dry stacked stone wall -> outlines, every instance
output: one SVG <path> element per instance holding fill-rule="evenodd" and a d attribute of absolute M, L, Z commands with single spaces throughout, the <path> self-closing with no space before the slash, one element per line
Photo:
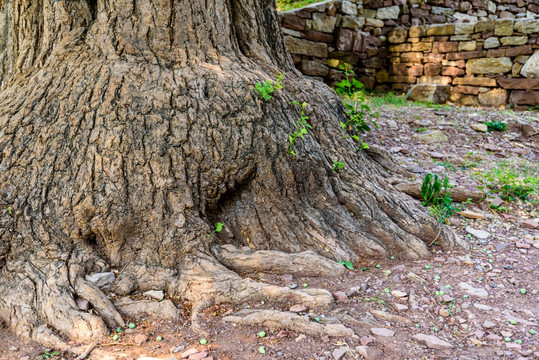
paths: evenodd
<path fill-rule="evenodd" d="M 539 105 L 539 14 L 539 0 L 474 0 L 470 1 L 438 0 L 421 1 L 417 0 L 334 0 L 311 5 L 300 9 L 280 13 L 281 25 L 287 46 L 297 68 L 306 75 L 319 78 L 331 84 L 340 78 L 339 66 L 345 63 L 353 65 L 359 78 L 367 87 L 380 91 L 393 90 L 401 93 L 419 85 L 434 84 L 439 87 L 444 86 L 454 102 L 494 106 L 508 102 L 518 105 Z"/>

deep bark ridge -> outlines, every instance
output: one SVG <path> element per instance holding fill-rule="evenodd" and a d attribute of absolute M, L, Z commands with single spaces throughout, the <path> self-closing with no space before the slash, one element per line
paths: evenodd
<path fill-rule="evenodd" d="M 304 79 L 294 69 L 284 47 L 272 1 L 264 0 L 205 1 L 133 0 L 0 0 L 0 316 L 18 336 L 55 347 L 65 347 L 67 338 L 80 342 L 105 336 L 109 328 L 123 325 L 123 319 L 103 292 L 85 279 L 85 275 L 114 268 L 120 270 L 112 291 L 121 295 L 153 289 L 186 298 L 194 302 L 194 326 L 199 309 L 214 303 L 269 299 L 300 302 L 315 307 L 329 307 L 334 300 L 326 290 L 293 290 L 242 279 L 235 271 L 269 271 L 340 276 L 345 269 L 335 260 L 356 260 L 360 257 L 391 255 L 414 258 L 429 255 L 428 245 L 435 239 L 447 249 L 459 244 L 458 237 L 419 208 L 417 202 L 392 190 L 384 181 L 384 169 L 363 153 L 356 153 L 350 140 L 343 141 L 338 122 L 343 119 L 342 102 L 325 84 Z M 308 103 L 312 132 L 296 144 L 297 157 L 287 154 L 291 122 L 300 116 L 294 100 Z M 253 88 L 255 83 L 275 76 L 285 71 L 284 88 L 269 102 L 262 101 Z M 88 300 L 97 311 L 92 314 L 80 311 L 73 300 L 78 297 Z M 345 159 L 345 170 L 338 174 L 332 171 L 333 161 Z M 222 233 L 207 237 L 217 221 L 226 224 Z"/>

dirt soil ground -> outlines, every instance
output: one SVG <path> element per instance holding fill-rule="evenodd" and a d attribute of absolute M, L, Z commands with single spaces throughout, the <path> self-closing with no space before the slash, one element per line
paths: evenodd
<path fill-rule="evenodd" d="M 539 359 L 539 198 L 536 194 L 526 200 L 504 201 L 495 196 L 474 204 L 466 204 L 466 208 L 484 219 L 472 219 L 456 214 L 450 221 L 451 227 L 470 244 L 470 251 L 443 252 L 433 240 L 433 258 L 419 261 L 402 261 L 396 253 L 393 259 L 361 261 L 342 278 L 295 278 L 290 275 L 244 274 L 256 280 L 289 287 L 325 288 L 335 294 L 337 307 L 325 313 L 316 313 L 295 304 L 250 303 L 239 306 L 216 306 L 206 310 L 202 319 L 209 332 L 204 346 L 189 326 L 190 306 L 178 299 L 171 299 L 180 310 L 180 317 L 174 321 L 136 318 L 126 319 L 136 326 L 132 329 L 122 329 L 115 341 L 112 336 L 97 344 L 88 359 L 181 359 L 187 350 L 194 354 L 188 359 L 267 359 L 322 360 L 345 359 Z M 515 169 L 528 174 L 528 182 L 538 181 L 539 157 L 538 140 L 539 116 L 537 112 L 520 112 L 447 106 L 439 107 L 410 105 L 396 106 L 385 104 L 378 107 L 380 129 L 369 134 L 366 140 L 371 145 L 379 145 L 391 152 L 397 165 L 408 174 L 404 181 L 410 184 L 421 180 L 428 172 L 448 175 L 455 189 L 473 189 L 496 180 L 492 169 Z M 283 329 L 275 329 L 262 326 L 236 326 L 221 321 L 223 316 L 245 308 L 288 310 L 293 304 L 313 322 L 329 323 L 340 319 L 357 334 L 357 338 L 321 338 Z M 0 329 L 0 359 L 23 360 L 46 358 L 46 350 L 35 344 L 23 343 L 5 329 Z M 505 121 L 509 125 L 506 131 L 481 132 L 473 130 L 470 126 L 485 121 Z M 50 359 L 75 359 L 68 353 L 56 355 L 50 350 Z M 433 130 L 441 132 L 447 139 L 429 140 Z"/>

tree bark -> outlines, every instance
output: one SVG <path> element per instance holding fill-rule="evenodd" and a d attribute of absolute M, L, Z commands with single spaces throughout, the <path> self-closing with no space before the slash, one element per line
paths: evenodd
<path fill-rule="evenodd" d="M 0 0 L 0 316 L 19 336 L 51 346 L 66 346 L 57 332 L 78 341 L 103 337 L 108 327 L 121 326 L 124 321 L 102 291 L 84 279 L 87 274 L 118 268 L 119 272 L 112 291 L 121 295 L 153 289 L 194 301 L 195 310 L 212 303 L 250 300 L 264 298 L 294 299 L 322 307 L 331 305 L 332 297 L 322 290 L 293 291 L 242 279 L 234 270 L 245 271 L 263 265 L 266 271 L 292 271 L 290 264 L 314 267 L 313 258 L 323 264 L 320 275 L 343 274 L 335 260 L 354 260 L 368 256 L 391 256 L 416 258 L 430 255 L 428 247 L 435 238 L 446 249 L 461 243 L 453 233 L 430 217 L 410 198 L 400 194 L 385 182 L 386 171 L 365 153 L 356 153 L 352 140 L 343 140 L 339 125 L 344 115 L 341 101 L 327 85 L 301 77 L 285 51 L 272 0 L 215 0 L 182 2 L 166 0 Z M 296 157 L 288 155 L 288 135 L 300 113 L 292 101 L 307 102 L 311 132 L 295 144 Z M 255 83 L 274 78 L 285 71 L 284 89 L 276 92 L 270 102 L 263 101 L 254 90 Z M 79 311 L 74 303 L 75 296 L 89 300 L 100 316 Z M 333 160 L 345 161 L 345 169 L 337 175 L 332 171 Z M 207 237 L 218 221 L 225 224 L 223 232 Z M 275 256 L 274 251 L 309 254 Z M 251 253 L 258 261 L 244 261 Z"/>

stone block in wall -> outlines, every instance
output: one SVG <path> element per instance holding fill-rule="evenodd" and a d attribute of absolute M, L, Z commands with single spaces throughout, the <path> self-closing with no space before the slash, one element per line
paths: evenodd
<path fill-rule="evenodd" d="M 492 89 L 492 90 L 478 94 L 479 103 L 484 106 L 493 107 L 499 107 L 507 103 L 508 94 L 507 90 L 503 89 Z"/>
<path fill-rule="evenodd" d="M 453 52 L 458 51 L 458 45 L 460 45 L 456 42 L 434 42 L 433 45 L 433 51 L 438 53 L 442 53 Z"/>
<path fill-rule="evenodd" d="M 354 41 L 354 32 L 349 29 L 341 28 L 338 30 L 337 37 L 335 42 L 335 46 L 337 50 L 344 51 L 351 51 L 353 47 Z"/>
<path fill-rule="evenodd" d="M 453 79 L 453 85 L 467 85 L 485 87 L 496 87 L 497 83 L 495 79 L 483 77 L 478 77 L 468 76 L 466 77 L 461 77 Z"/>
<path fill-rule="evenodd" d="M 444 15 L 445 16 L 450 17 L 455 13 L 455 9 L 453 8 L 441 7 L 437 6 L 433 6 L 431 10 L 432 14 L 440 15 Z"/>
<path fill-rule="evenodd" d="M 500 38 L 502 45 L 507 46 L 526 45 L 528 41 L 528 37 L 526 36 L 506 36 L 508 37 L 504 37 Z"/>
<path fill-rule="evenodd" d="M 415 84 L 417 79 L 416 77 L 410 76 L 389 76 L 389 77 L 388 81 L 392 83 L 402 83 Z"/>
<path fill-rule="evenodd" d="M 389 51 L 392 52 L 410 52 L 412 49 L 412 44 L 408 43 L 404 43 L 402 44 L 394 45 L 390 45 L 389 47 Z"/>
<path fill-rule="evenodd" d="M 408 76 L 422 76 L 424 67 L 423 65 L 414 65 L 407 69 L 407 72 Z"/>
<path fill-rule="evenodd" d="M 502 19 L 515 19 L 515 15 L 508 11 L 504 10 L 499 13 L 499 18 Z"/>
<path fill-rule="evenodd" d="M 427 29 L 427 35 L 430 36 L 455 35 L 455 25 L 451 24 L 446 24 L 444 25 L 439 25 L 429 26 Z"/>
<path fill-rule="evenodd" d="M 458 12 L 454 14 L 453 19 L 457 21 L 457 22 L 472 23 L 477 23 L 479 19 L 478 18 L 477 16 L 474 16 Z"/>
<path fill-rule="evenodd" d="M 441 75 L 446 76 L 456 77 L 457 76 L 461 76 L 465 74 L 464 70 L 457 67 L 443 67 L 441 73 Z"/>
<path fill-rule="evenodd" d="M 458 86 L 456 87 L 452 90 L 461 93 L 459 94 L 478 95 L 479 93 L 479 87 L 469 86 Z"/>
<path fill-rule="evenodd" d="M 455 34 L 458 35 L 468 35 L 474 33 L 474 30 L 476 25 L 474 24 L 457 24 L 455 27 Z"/>
<path fill-rule="evenodd" d="M 520 55 L 515 58 L 515 62 L 517 62 L 521 64 L 525 64 L 528 60 L 531 57 L 529 56 L 524 55 Z"/>
<path fill-rule="evenodd" d="M 505 57 L 506 55 L 506 49 L 504 48 L 500 49 L 491 49 L 487 51 L 487 57 L 492 58 Z"/>
<path fill-rule="evenodd" d="M 419 42 L 417 43 L 413 43 L 412 46 L 411 51 L 417 52 L 418 51 L 422 51 L 420 52 L 427 51 L 432 51 L 432 49 L 433 43 L 429 42 Z"/>
<path fill-rule="evenodd" d="M 328 49 L 327 44 L 323 43 L 308 41 L 309 40 L 300 39 L 290 36 L 284 36 L 285 44 L 287 48 L 290 53 L 295 54 L 317 57 L 323 58 L 327 58 L 328 54 Z"/>
<path fill-rule="evenodd" d="M 495 35 L 500 36 L 509 36 L 513 35 L 514 31 L 514 20 L 508 19 L 502 19 L 504 20 L 500 20 L 496 21 L 494 31 Z"/>
<path fill-rule="evenodd" d="M 341 61 L 341 63 L 347 63 L 351 65 L 356 66 L 358 63 L 360 59 L 358 55 L 354 53 L 339 51 L 334 51 L 329 54 L 329 59 L 337 59 Z"/>
<path fill-rule="evenodd" d="M 430 14 L 427 19 L 427 22 L 431 24 L 443 24 L 447 22 L 447 18 L 445 16 L 441 15 L 436 15 Z"/>
<path fill-rule="evenodd" d="M 538 51 L 527 60 L 522 69 L 521 72 L 522 75 L 527 78 L 539 78 L 539 51 Z"/>
<path fill-rule="evenodd" d="M 376 19 L 366 18 L 366 26 L 371 26 L 375 28 L 380 28 L 384 27 L 385 24 L 384 23 L 382 20 Z"/>
<path fill-rule="evenodd" d="M 515 78 L 520 76 L 520 72 L 523 66 L 522 64 L 515 62 L 513 65 L 512 72 L 512 76 L 515 77 Z"/>
<path fill-rule="evenodd" d="M 366 18 L 368 18 L 372 19 L 376 18 L 377 13 L 376 10 L 365 8 L 363 8 L 358 10 L 358 15 L 360 15 Z"/>
<path fill-rule="evenodd" d="M 365 18 L 361 17 L 351 16 L 346 15 L 348 16 L 342 16 L 341 18 L 341 22 L 340 26 L 344 28 L 356 29 L 360 29 L 364 26 L 366 22 Z"/>
<path fill-rule="evenodd" d="M 522 46 L 518 46 L 512 47 L 505 49 L 505 52 L 506 56 L 511 57 L 515 57 L 523 55 L 530 55 L 534 53 L 534 51 L 531 45 L 524 45 Z"/>
<path fill-rule="evenodd" d="M 466 62 L 463 60 L 456 60 L 458 61 L 452 60 L 454 61 L 443 60 L 442 62 L 442 66 L 451 67 L 465 68 L 465 66 Z"/>
<path fill-rule="evenodd" d="M 490 37 L 486 39 L 483 45 L 484 50 L 485 49 L 490 49 L 497 48 L 501 45 L 498 37 Z"/>
<path fill-rule="evenodd" d="M 437 64 L 428 63 L 424 65 L 424 74 L 427 76 L 435 76 L 440 75 L 442 67 L 441 65 Z"/>
<path fill-rule="evenodd" d="M 472 35 L 452 35 L 449 40 L 452 41 L 468 41 L 472 40 Z"/>
<path fill-rule="evenodd" d="M 389 43 L 393 44 L 397 44 L 404 43 L 406 40 L 408 36 L 408 29 L 404 28 L 397 28 L 388 33 L 388 39 Z"/>
<path fill-rule="evenodd" d="M 399 18 L 400 12 L 400 7 L 398 6 L 390 6 L 386 7 L 378 8 L 376 17 L 379 19 L 384 20 L 388 20 L 393 19 L 391 20 L 396 20 Z"/>
<path fill-rule="evenodd" d="M 334 36 L 329 34 L 324 33 L 312 30 L 309 30 L 304 33 L 305 40 L 306 39 L 317 42 L 333 43 L 334 41 Z"/>
<path fill-rule="evenodd" d="M 387 71 L 383 69 L 381 70 L 376 72 L 375 78 L 378 83 L 384 83 L 388 81 L 389 77 L 389 75 Z"/>
<path fill-rule="evenodd" d="M 515 31 L 519 32 L 520 33 L 527 34 L 538 33 L 539 31 L 539 20 L 520 20 L 515 22 L 514 27 Z"/>
<path fill-rule="evenodd" d="M 506 57 L 499 58 L 488 58 L 470 59 L 466 64 L 466 72 L 469 74 L 495 74 L 506 73 L 512 70 L 513 63 L 510 58 Z"/>
<path fill-rule="evenodd" d="M 298 38 L 302 38 L 303 37 L 303 33 L 297 30 L 293 30 L 288 28 L 283 27 L 282 29 L 282 33 L 285 35 L 288 35 L 293 36 Z"/>
<path fill-rule="evenodd" d="M 429 13 L 428 10 L 424 9 L 417 8 L 413 8 L 409 10 L 413 19 L 424 19 L 428 18 Z"/>
<path fill-rule="evenodd" d="M 297 16 L 294 14 L 288 14 L 288 13 L 283 15 L 282 26 L 291 29 L 295 30 L 302 31 L 305 29 L 306 20 Z"/>
<path fill-rule="evenodd" d="M 535 105 L 539 104 L 539 91 L 512 91 L 511 94 L 509 101 L 511 104 L 520 105 Z"/>
<path fill-rule="evenodd" d="M 529 90 L 539 90 L 539 79 L 507 78 L 498 78 L 497 80 L 499 85 L 503 88 L 506 89 Z"/>
<path fill-rule="evenodd" d="M 412 101 L 420 101 L 431 102 L 437 104 L 442 104 L 446 102 L 450 99 L 451 95 L 451 86 L 444 85 L 428 84 L 422 84 L 418 85 L 415 85 L 411 87 L 407 94 L 407 98 Z"/>
<path fill-rule="evenodd" d="M 337 18 L 334 16 L 329 16 L 324 14 L 318 13 L 313 13 L 313 20 L 306 20 L 306 28 L 311 29 L 317 31 L 328 33 L 333 33 L 336 24 Z"/>
<path fill-rule="evenodd" d="M 357 5 L 356 4 L 352 2 L 347 0 L 343 0 L 341 4 L 341 8 L 340 9 L 341 13 L 342 13 L 346 15 L 356 16 L 358 11 Z"/>
<path fill-rule="evenodd" d="M 487 4 L 487 11 L 494 14 L 497 12 L 497 4 L 492 1 L 488 1 Z"/>
<path fill-rule="evenodd" d="M 303 59 L 301 63 L 301 69 L 303 74 L 313 76 L 321 76 L 323 77 L 329 74 L 329 68 L 325 65 L 315 61 L 311 61 L 309 60 Z"/>
<path fill-rule="evenodd" d="M 472 9 L 472 7 L 473 7 L 471 3 L 467 1 L 461 1 L 458 6 L 458 11 L 462 12 L 466 12 Z"/>
<path fill-rule="evenodd" d="M 451 84 L 452 80 L 451 77 L 443 76 L 422 76 L 417 79 L 417 84 L 430 84 L 447 85 Z"/>
<path fill-rule="evenodd" d="M 444 59 L 444 55 L 442 54 L 434 53 L 424 54 L 424 62 L 427 63 L 437 64 L 441 64 L 442 60 Z"/>
<path fill-rule="evenodd" d="M 448 53 L 447 56 L 447 60 L 466 60 L 470 59 L 479 58 L 486 56 L 488 54 L 484 51 L 478 50 L 479 51 L 462 52 Z"/>
<path fill-rule="evenodd" d="M 475 32 L 487 32 L 494 31 L 496 25 L 494 21 L 480 21 L 475 24 Z"/>
<path fill-rule="evenodd" d="M 486 1 L 484 0 L 472 0 L 472 3 L 473 7 L 480 9 L 486 9 L 487 7 Z"/>
<path fill-rule="evenodd" d="M 407 68 L 406 64 L 392 64 L 391 67 L 391 74 L 394 75 L 407 75 Z"/>
<path fill-rule="evenodd" d="M 475 41 L 463 41 L 465 42 L 460 42 L 458 46 L 458 51 L 475 51 L 477 48 L 477 42 Z"/>
<path fill-rule="evenodd" d="M 423 54 L 420 52 L 410 52 L 406 53 L 402 53 L 400 56 L 401 60 L 401 62 L 408 63 L 421 63 L 423 58 Z"/>
<path fill-rule="evenodd" d="M 409 29 L 409 36 L 413 38 L 417 38 L 425 36 L 427 33 L 427 27 L 423 25 L 419 26 L 414 26 Z"/>

